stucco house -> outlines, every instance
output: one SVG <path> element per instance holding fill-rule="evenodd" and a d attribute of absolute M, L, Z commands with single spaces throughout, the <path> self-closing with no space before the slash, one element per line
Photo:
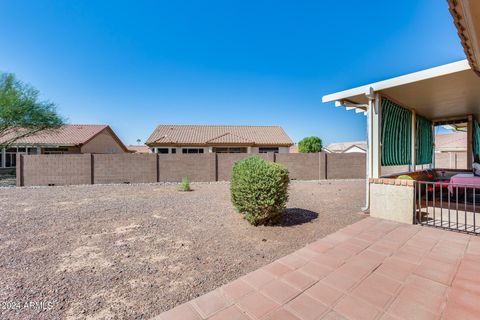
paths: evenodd
<path fill-rule="evenodd" d="M 57 129 L 41 132 L 37 134 L 21 138 L 8 147 L 0 149 L 0 168 L 16 168 L 16 154 L 63 154 L 96 153 L 104 153 L 108 154 L 130 152 L 108 125 L 90 125 L 68 124 Z M 9 140 L 11 136 L 7 135 L 0 137 L 0 144 L 4 143 Z"/>
<path fill-rule="evenodd" d="M 214 153 L 289 153 L 290 146 L 293 146 L 293 142 L 281 127 L 277 126 L 242 126 L 208 125 L 159 125 L 150 136 L 146 142 L 152 153 L 175 154 Z"/>
<path fill-rule="evenodd" d="M 331 153 L 366 153 L 367 147 L 367 142 L 365 141 L 351 141 L 349 142 L 342 142 L 329 144 L 326 148 L 323 149 L 324 152 Z"/>

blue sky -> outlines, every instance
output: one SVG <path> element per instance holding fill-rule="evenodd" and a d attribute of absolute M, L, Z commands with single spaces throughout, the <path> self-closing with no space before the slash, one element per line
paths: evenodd
<path fill-rule="evenodd" d="M 295 141 L 310 135 L 320 136 L 325 143 L 365 139 L 365 117 L 321 102 L 321 97 L 329 93 L 442 64 L 464 59 L 464 54 L 445 1 L 432 0 L 378 1 L 273 1 L 255 0 L 229 1 L 35 1 L 5 0 L 0 3 L 0 71 L 15 73 L 20 79 L 37 87 L 44 97 L 58 104 L 58 111 L 72 123 L 109 123 L 125 143 L 132 144 L 138 138 L 144 141 L 158 124 L 222 124 L 281 125 Z"/>

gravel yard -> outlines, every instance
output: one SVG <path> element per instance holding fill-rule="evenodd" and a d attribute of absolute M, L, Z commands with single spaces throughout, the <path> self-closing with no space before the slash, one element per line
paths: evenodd
<path fill-rule="evenodd" d="M 230 201 L 228 183 L 192 184 L 193 192 L 179 193 L 174 185 L 151 184 L 137 185 L 106 185 L 28 188 L 0 188 L 0 286 L 1 319 L 147 319 L 181 303 L 196 297 L 258 268 L 342 227 L 362 219 L 360 208 L 363 204 L 365 185 L 363 180 L 334 180 L 318 182 L 292 182 L 290 189 L 290 199 L 282 225 L 269 227 L 252 227 L 235 212 Z"/>
<path fill-rule="evenodd" d="M 16 177 L 11 175 L 0 175 L 0 187 L 14 187 L 16 184 Z"/>

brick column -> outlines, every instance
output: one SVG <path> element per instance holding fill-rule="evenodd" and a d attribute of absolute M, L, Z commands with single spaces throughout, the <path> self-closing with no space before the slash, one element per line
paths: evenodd
<path fill-rule="evenodd" d="M 24 185 L 24 181 L 23 162 L 23 155 L 18 153 L 16 155 L 16 186 L 18 186 L 19 187 Z"/>
<path fill-rule="evenodd" d="M 320 152 L 319 155 L 319 180 L 322 180 L 327 179 L 327 153 L 325 152 Z"/>
<path fill-rule="evenodd" d="M 213 181 L 219 181 L 218 176 L 219 178 L 218 165 L 218 154 L 216 153 L 214 153 L 214 158 L 215 166 L 214 164 L 215 176 L 215 180 Z"/>
<path fill-rule="evenodd" d="M 94 154 L 90 154 L 90 166 L 91 178 L 91 182 L 92 186 L 94 184 L 95 172 L 94 158 Z"/>
<path fill-rule="evenodd" d="M 268 153 L 266 153 L 266 159 L 271 162 L 275 162 L 275 154 L 270 152 Z"/>
<path fill-rule="evenodd" d="M 158 183 L 160 180 L 160 172 L 159 155 L 157 154 L 155 154 L 156 160 L 156 182 Z"/>
<path fill-rule="evenodd" d="M 217 181 L 218 176 L 217 169 L 217 160 L 216 153 L 209 153 L 210 171 L 210 181 Z"/>

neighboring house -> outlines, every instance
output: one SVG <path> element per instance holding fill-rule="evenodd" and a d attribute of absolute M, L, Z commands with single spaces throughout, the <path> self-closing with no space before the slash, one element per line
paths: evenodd
<path fill-rule="evenodd" d="M 467 169 L 467 142 L 468 136 L 467 132 L 453 132 L 455 133 L 441 134 L 435 135 L 435 167 L 439 168 L 452 169 Z"/>
<path fill-rule="evenodd" d="M 27 154 L 72 154 L 85 153 L 103 153 L 108 154 L 129 152 L 126 147 L 108 125 L 68 125 L 64 125 L 58 129 L 46 131 L 16 140 L 13 144 L 6 148 L 2 148 L 0 154 L 0 168 L 12 168 L 16 167 L 16 153 Z M 7 141 L 8 136 L 0 137 L 0 143 Z"/>
<path fill-rule="evenodd" d="M 351 142 L 347 142 L 333 143 L 324 148 L 323 151 L 329 153 L 366 153 L 367 147 L 367 145 L 366 141 L 353 141 Z"/>
<path fill-rule="evenodd" d="M 142 154 L 151 153 L 151 151 L 149 147 L 145 145 L 128 145 L 127 148 L 131 153 L 138 153 Z"/>
<path fill-rule="evenodd" d="M 188 154 L 193 153 L 208 153 L 212 152 L 219 153 L 288 153 L 290 148 L 293 145 L 292 141 L 280 126 L 234 126 L 212 125 L 159 125 L 147 140 L 146 145 L 155 153 L 175 154 L 176 153 Z"/>

